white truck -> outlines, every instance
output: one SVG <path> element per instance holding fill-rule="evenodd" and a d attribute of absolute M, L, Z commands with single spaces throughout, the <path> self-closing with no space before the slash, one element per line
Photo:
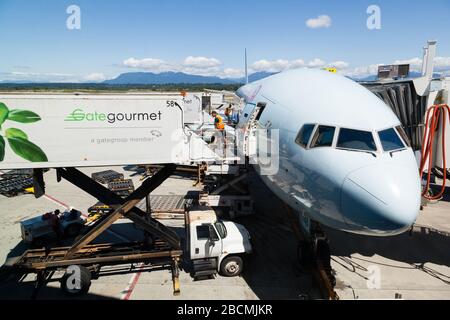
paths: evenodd
<path fill-rule="evenodd" d="M 209 208 L 205 207 L 188 212 L 185 220 L 187 236 L 186 247 L 187 254 L 192 262 L 192 276 L 195 278 L 211 276 L 218 272 L 222 275 L 228 277 L 232 277 L 240 275 L 243 271 L 245 255 L 252 253 L 251 239 L 250 235 L 244 226 L 230 221 L 222 221 L 218 219 L 215 212 Z"/>

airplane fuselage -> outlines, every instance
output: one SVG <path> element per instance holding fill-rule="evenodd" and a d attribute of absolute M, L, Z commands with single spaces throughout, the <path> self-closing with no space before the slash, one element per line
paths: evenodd
<path fill-rule="evenodd" d="M 266 104 L 256 125 L 262 130 L 279 130 L 279 167 L 276 173 L 261 176 L 266 185 L 280 198 L 296 211 L 304 213 L 311 219 L 330 227 L 354 233 L 381 236 L 394 235 L 406 231 L 414 223 L 420 208 L 420 181 L 416 160 L 404 134 L 399 120 L 388 106 L 364 87 L 349 79 L 320 70 L 301 69 L 282 73 L 240 88 L 238 94 L 246 99 L 247 105 L 243 112 L 240 125 L 246 122 L 257 104 Z"/>

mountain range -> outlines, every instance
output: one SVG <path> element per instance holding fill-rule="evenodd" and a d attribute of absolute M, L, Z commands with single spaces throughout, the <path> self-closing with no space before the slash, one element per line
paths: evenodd
<path fill-rule="evenodd" d="M 130 73 L 124 73 L 113 79 L 104 81 L 103 84 L 114 85 L 133 85 L 137 84 L 142 85 L 152 85 L 175 84 L 241 84 L 245 83 L 245 78 L 222 78 L 214 76 L 205 76 L 188 74 L 180 72 L 163 72 L 158 74 L 149 72 L 132 72 Z M 260 80 L 274 74 L 275 73 L 263 72 L 259 72 L 249 75 L 249 82 Z"/>

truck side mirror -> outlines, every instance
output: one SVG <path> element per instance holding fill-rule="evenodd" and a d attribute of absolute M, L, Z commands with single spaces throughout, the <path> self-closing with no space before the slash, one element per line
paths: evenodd
<path fill-rule="evenodd" d="M 211 224 L 209 227 L 209 239 L 211 242 L 215 242 L 220 240 L 213 226 Z"/>

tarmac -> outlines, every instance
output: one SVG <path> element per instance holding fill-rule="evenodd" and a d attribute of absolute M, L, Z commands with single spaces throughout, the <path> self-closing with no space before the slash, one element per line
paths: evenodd
<path fill-rule="evenodd" d="M 332 253 L 332 266 L 336 273 L 337 282 L 336 291 L 341 299 L 398 299 L 417 300 L 428 299 L 433 300 L 450 299 L 450 185 L 447 184 L 445 196 L 441 201 L 427 204 L 420 213 L 412 231 L 393 237 L 381 238 L 367 237 L 326 229 Z"/>
<path fill-rule="evenodd" d="M 180 273 L 181 296 L 173 296 L 171 273 L 167 270 L 148 270 L 140 265 L 126 265 L 102 269 L 103 273 L 109 273 L 93 281 L 88 294 L 78 299 L 167 300 L 174 299 L 189 300 L 218 299 L 222 300 L 309 299 L 320 299 L 320 293 L 312 275 L 301 268 L 297 260 L 297 240 L 290 228 L 283 203 L 265 187 L 258 177 L 252 176 L 250 180 L 250 190 L 256 202 L 255 215 L 239 218 L 235 222 L 245 225 L 251 234 L 254 253 L 246 258 L 243 276 L 233 278 L 218 277 L 195 282 L 185 270 Z M 332 266 L 337 280 L 336 291 L 341 299 L 450 299 L 450 191 L 448 186 L 445 198 L 437 203 L 428 204 L 421 213 L 411 233 L 389 238 L 377 238 L 354 235 L 326 228 L 332 252 Z M 33 195 L 24 195 L 11 198 L 0 196 L 0 263 L 10 264 L 29 247 L 21 240 L 20 221 L 57 209 L 75 208 L 85 213 L 97 200 L 65 181 L 57 182 L 55 170 L 51 170 L 45 174 L 46 186 L 46 196 L 36 200 Z M 0 299 L 27 299 L 31 297 L 35 276 L 29 275 L 19 283 L 14 277 L 0 283 Z M 186 175 L 173 175 L 154 191 L 152 195 L 183 195 L 200 189 L 194 186 L 195 179 Z M 126 220 L 119 220 L 97 242 L 120 242 L 140 239 L 142 233 Z M 57 273 L 55 279 L 39 292 L 37 299 L 73 299 L 62 294 Z M 112 168 L 86 168 L 81 170 L 89 175 L 95 172 L 111 169 L 122 173 L 133 180 L 136 187 L 140 185 L 140 176 L 133 167 L 116 167 Z M 161 220 L 165 223 L 184 237 L 184 222 L 180 220 Z"/>
<path fill-rule="evenodd" d="M 316 298 L 321 296 L 311 275 L 303 271 L 296 262 L 296 241 L 289 228 L 284 225 L 282 220 L 272 219 L 264 213 L 258 216 L 254 215 L 235 220 L 246 226 L 252 235 L 253 252 L 245 261 L 243 276 L 232 278 L 218 276 L 214 279 L 194 281 L 185 270 L 180 273 L 181 295 L 173 296 L 172 277 L 169 270 L 158 270 L 149 272 L 140 265 L 126 265 L 107 268 L 102 268 L 102 272 L 114 273 L 93 281 L 88 294 L 78 299 L 166 300 L 176 299 L 185 300 L 206 300 L 213 299 L 228 300 L 297 299 L 306 297 Z M 30 247 L 21 241 L 20 221 L 31 218 L 56 209 L 62 210 L 73 207 L 85 213 L 97 200 L 64 180 L 57 182 L 55 170 L 51 170 L 45 174 L 46 188 L 46 196 L 36 200 L 33 195 L 24 195 L 12 198 L 0 197 L 0 261 L 4 261 L 7 265 L 12 263 Z M 0 299 L 30 299 L 36 275 L 28 275 L 20 284 L 16 278 L 0 283 Z M 173 175 L 150 195 L 185 195 L 189 192 L 201 190 L 199 186 L 194 188 L 195 178 L 184 175 Z M 143 235 L 127 220 L 120 220 L 95 242 L 118 242 L 140 240 Z M 59 278 L 63 273 L 54 275 L 54 280 L 40 290 L 37 299 L 73 299 L 64 295 L 60 288 Z M 140 186 L 140 175 L 135 172 L 133 167 L 114 167 L 108 168 L 125 174 L 125 178 L 132 178 L 136 187 Z M 162 222 L 175 230 L 180 236 L 184 237 L 184 220 L 162 220 Z M 94 172 L 106 170 L 105 168 L 80 169 L 89 176 Z M 265 211 L 272 214 L 276 211 Z M 269 191 L 263 188 L 263 193 Z"/>

